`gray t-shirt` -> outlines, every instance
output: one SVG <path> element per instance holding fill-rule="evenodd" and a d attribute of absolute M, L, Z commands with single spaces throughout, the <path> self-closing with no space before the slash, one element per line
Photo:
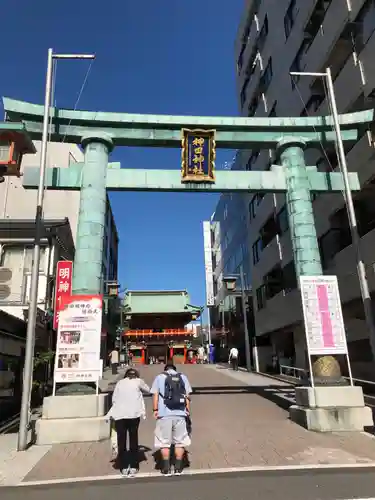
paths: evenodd
<path fill-rule="evenodd" d="M 112 406 L 107 416 L 112 418 L 115 420 L 145 417 L 145 406 L 142 392 L 149 393 L 150 389 L 142 379 L 138 378 L 133 379 L 125 378 L 116 383 L 112 398 Z"/>

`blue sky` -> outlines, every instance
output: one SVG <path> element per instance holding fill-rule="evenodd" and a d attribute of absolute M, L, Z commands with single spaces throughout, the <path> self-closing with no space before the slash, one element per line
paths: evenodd
<path fill-rule="evenodd" d="M 11 0 L 2 7 L 2 18 L 11 21 L 2 24 L 2 37 L 9 42 L 9 50 L 0 54 L 2 72 L 0 95 L 43 104 L 47 48 L 51 47 L 57 52 L 95 53 L 96 57 L 79 104 L 81 109 L 127 112 L 194 115 L 237 115 L 235 83 L 234 43 L 238 24 L 244 4 L 243 0 L 160 0 L 156 2 L 149 0 L 107 0 L 103 3 L 96 0 L 66 0 L 62 2 L 31 2 L 27 0 Z M 165 193 L 111 193 L 111 199 L 120 237 L 120 255 L 119 278 L 122 286 L 132 289 L 188 289 L 193 304 L 204 304 L 205 296 L 202 221 L 212 215 L 218 195 Z M 112 161 L 121 161 L 123 168 L 163 168 L 180 169 L 180 151 L 154 148 L 119 148 L 112 154 Z M 55 99 L 58 107 L 73 107 L 88 68 L 88 61 L 73 62 L 65 61 L 58 64 Z M 217 166 L 232 158 L 233 152 L 219 151 Z"/>

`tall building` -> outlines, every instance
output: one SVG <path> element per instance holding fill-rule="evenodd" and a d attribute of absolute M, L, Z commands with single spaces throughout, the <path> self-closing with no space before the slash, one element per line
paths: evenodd
<path fill-rule="evenodd" d="M 349 113 L 375 106 L 375 68 L 373 55 L 375 47 L 375 1 L 369 0 L 247 0 L 239 30 L 236 44 L 237 92 L 241 116 L 251 117 L 328 115 L 330 111 L 324 81 L 321 77 L 303 76 L 291 76 L 290 72 L 322 72 L 329 66 L 332 72 L 339 113 Z M 281 194 L 252 195 L 248 203 L 251 273 L 253 292 L 256 335 L 269 340 L 270 348 L 267 355 L 276 352 L 281 356 L 291 358 L 294 366 L 305 367 L 307 361 L 300 299 L 292 256 L 291 240 L 285 204 L 285 196 Z M 314 196 L 313 205 L 324 273 L 338 276 L 350 357 L 354 374 L 365 378 L 371 357 L 368 334 L 366 327 L 344 199 L 341 194 Z M 357 143 L 345 146 L 349 170 L 358 172 L 363 191 L 355 195 L 355 205 L 363 252 L 371 291 L 375 288 L 374 262 L 375 230 L 375 206 L 374 199 L 375 167 L 372 131 L 364 131 Z M 307 165 L 316 165 L 319 171 L 337 170 L 338 164 L 335 149 L 322 148 L 306 151 Z M 247 170 L 267 170 L 272 163 L 277 163 L 274 151 L 249 151 L 243 154 L 242 163 Z"/>

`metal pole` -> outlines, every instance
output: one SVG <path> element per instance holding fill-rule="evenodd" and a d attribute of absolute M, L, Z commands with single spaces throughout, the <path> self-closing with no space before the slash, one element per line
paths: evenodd
<path fill-rule="evenodd" d="M 123 329 L 123 311 L 121 308 L 120 313 L 120 329 L 119 348 L 119 353 L 120 369 L 121 367 L 122 353 L 122 349 L 123 341 L 122 343 Z"/>
<path fill-rule="evenodd" d="M 360 240 L 352 194 L 350 187 L 345 152 L 341 135 L 341 131 L 333 83 L 330 67 L 326 69 L 326 75 L 329 98 L 332 109 L 332 114 L 336 136 L 339 160 L 341 164 L 342 173 L 344 182 L 345 194 L 345 199 L 347 206 L 350 229 L 351 229 L 352 241 L 356 255 L 357 263 L 357 270 L 360 286 L 365 316 L 365 320 L 369 331 L 369 338 L 374 362 L 375 360 L 375 324 L 374 317 L 365 266 L 361 255 L 360 246 Z"/>
<path fill-rule="evenodd" d="M 241 264 L 240 269 L 241 293 L 243 316 L 244 325 L 245 345 L 246 367 L 248 372 L 251 372 L 251 364 L 250 345 L 250 341 L 248 327 L 247 316 L 245 283 L 244 276 L 243 267 Z"/>
<path fill-rule="evenodd" d="M 210 317 L 210 307 L 207 307 L 208 319 L 208 342 L 210 346 L 211 344 L 211 340 L 212 342 L 211 335 L 211 327 L 210 320 L 211 322 Z"/>
<path fill-rule="evenodd" d="M 42 141 L 40 165 L 39 181 L 35 222 L 35 237 L 33 253 L 33 258 L 30 289 L 30 300 L 28 313 L 27 332 L 25 354 L 25 360 L 23 378 L 22 399 L 20 417 L 20 424 L 18 438 L 18 451 L 25 451 L 27 447 L 29 422 L 30 401 L 32 388 L 33 376 L 33 367 L 35 336 L 36 317 L 37 311 L 39 274 L 40 256 L 40 245 L 42 225 L 46 160 L 48 136 L 49 112 L 51 95 L 52 73 L 53 53 L 53 49 L 48 49 L 47 70 L 46 74 L 45 97 Z"/>

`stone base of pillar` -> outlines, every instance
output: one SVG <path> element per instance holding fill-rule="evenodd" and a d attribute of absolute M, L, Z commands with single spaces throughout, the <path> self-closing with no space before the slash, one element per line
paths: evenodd
<path fill-rule="evenodd" d="M 363 391 L 361 387 L 354 386 L 346 386 L 324 387 L 297 387 L 295 391 L 296 399 L 296 405 L 292 405 L 289 409 L 290 419 L 309 430 L 320 432 L 355 431 L 363 431 L 365 427 L 373 426 L 373 417 L 371 408 L 366 406 L 364 400 Z"/>
<path fill-rule="evenodd" d="M 108 394 L 93 395 L 55 396 L 44 398 L 42 417 L 36 421 L 35 432 L 37 445 L 46 445 L 79 442 L 91 442 L 104 440 L 110 438 L 110 425 L 106 417 L 109 401 Z"/>

